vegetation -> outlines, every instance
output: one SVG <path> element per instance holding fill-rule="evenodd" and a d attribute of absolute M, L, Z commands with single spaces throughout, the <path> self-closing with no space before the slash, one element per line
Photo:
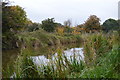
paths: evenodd
<path fill-rule="evenodd" d="M 64 21 L 64 26 L 66 27 L 70 27 L 72 23 L 70 19 L 66 20 L 68 21 Z"/>
<path fill-rule="evenodd" d="M 58 33 L 54 34 L 56 33 L 49 33 L 41 29 L 33 32 L 26 32 L 16 35 L 17 37 L 18 35 L 19 42 L 22 42 L 22 49 L 24 47 L 28 47 L 26 48 L 31 47 L 36 48 L 40 47 L 53 46 L 63 44 L 78 43 L 82 41 L 82 38 L 81 40 L 80 35 L 75 35 L 71 34 L 67 35 L 69 34 L 64 34 L 62 35 Z"/>
<path fill-rule="evenodd" d="M 107 32 L 114 30 L 119 30 L 120 29 L 119 26 L 119 22 L 117 20 L 111 19 L 109 19 L 105 21 L 102 26 L 103 26 L 103 29 Z"/>
<path fill-rule="evenodd" d="M 22 53 L 18 58 L 16 62 L 15 69 L 15 73 L 14 78 L 53 78 L 51 79 L 58 78 L 120 78 L 119 76 L 120 74 L 119 66 L 120 66 L 119 60 L 120 52 L 120 41 L 119 37 L 120 35 L 116 32 L 111 35 L 113 36 L 108 35 L 107 39 L 106 37 L 107 36 L 102 33 L 94 34 L 89 35 L 89 34 L 85 36 L 84 48 L 85 62 L 81 60 L 77 60 L 75 54 L 71 60 L 68 60 L 66 56 L 65 56 L 60 48 L 57 49 L 57 53 L 58 53 L 56 57 L 55 61 L 50 61 L 48 64 L 48 65 L 37 66 L 34 62 L 32 58 L 28 55 L 33 54 L 29 52 L 30 51 L 26 49 L 22 51 Z M 87 41 L 88 39 L 89 41 L 89 42 Z"/>
<path fill-rule="evenodd" d="M 50 18 L 47 19 L 43 21 L 42 20 L 42 25 L 41 26 L 45 31 L 50 32 L 54 32 L 56 27 L 60 24 L 56 23 L 55 24 L 54 18 L 48 19 Z"/>
<path fill-rule="evenodd" d="M 22 28 L 25 26 L 27 20 L 26 16 L 26 12 L 19 6 L 4 6 L 3 4 L 2 8 L 3 12 L 2 19 L 3 20 L 2 23 L 3 27 L 2 28 L 3 33 L 10 31 L 14 31 L 13 32 Z"/>
<path fill-rule="evenodd" d="M 23 29 L 24 29 L 24 27 L 26 24 L 27 19 L 26 16 L 26 12 L 23 10 L 24 9 L 19 6 L 10 6 L 6 5 L 9 3 L 4 3 L 3 1 L 2 5 L 3 3 L 2 8 L 2 15 L 3 13 L 2 18 L 2 34 L 3 32 L 2 37 L 2 39 L 3 43 L 2 41 L 3 49 L 11 49 L 16 48 L 16 45 L 17 37 L 14 35 L 19 32 Z"/>
<path fill-rule="evenodd" d="M 120 65 L 118 57 L 120 56 L 120 48 L 119 50 L 120 44 L 120 37 L 119 39 L 120 35 L 116 32 L 115 32 L 111 35 L 106 35 L 99 33 L 101 34 L 94 34 L 89 37 L 89 35 L 87 39 L 88 41 L 89 39 L 89 43 L 87 40 L 84 44 L 85 60 L 87 67 L 88 67 L 81 76 L 83 78 L 120 78 L 119 75 L 120 75 L 119 71 L 119 67 L 118 66 Z"/>
<path fill-rule="evenodd" d="M 37 23 L 33 23 L 30 21 L 29 21 L 26 27 L 26 30 L 29 32 L 31 32 L 41 29 L 41 24 Z"/>
<path fill-rule="evenodd" d="M 84 26 L 86 32 L 93 32 L 97 31 L 97 32 L 101 30 L 100 21 L 100 19 L 95 15 L 91 15 L 85 23 Z"/>
<path fill-rule="evenodd" d="M 14 49 L 19 47 L 21 50 L 21 54 L 20 54 L 15 62 L 14 69 L 16 69 L 11 71 L 10 67 L 9 66 L 7 72 L 4 72 L 8 75 L 3 77 L 8 78 L 8 77 L 19 78 L 53 78 L 51 79 L 60 78 L 119 78 L 120 72 L 120 65 L 119 61 L 120 53 L 120 33 L 119 28 L 120 30 L 119 24 L 119 20 L 109 19 L 105 21 L 101 26 L 100 22 L 100 18 L 99 18 L 95 15 L 91 15 L 84 23 L 74 27 L 71 26 L 72 22 L 69 20 L 65 21 L 63 26 L 59 23 L 55 22 L 54 18 L 49 18 L 42 21 L 42 23 L 35 23 L 28 19 L 24 10 L 24 9 L 19 6 L 15 6 L 7 5 L 9 3 L 2 2 L 3 15 L 2 20 L 3 18 L 3 23 L 2 21 L 3 26 L 2 31 L 3 31 L 2 40 L 3 49 Z M 31 52 L 30 48 L 35 48 L 44 47 L 42 48 L 58 45 L 70 44 L 73 43 L 85 43 L 83 44 L 84 52 L 84 60 L 79 59 L 78 61 L 76 57 L 77 56 L 73 53 L 74 55 L 69 61 L 66 56 L 64 54 L 62 49 L 60 48 L 57 49 L 57 55 L 53 61 L 50 56 L 49 57 L 51 61 L 46 65 L 43 64 L 42 66 L 37 66 L 34 61 L 31 57 L 34 53 Z M 13 74 L 12 76 L 10 75 Z"/>

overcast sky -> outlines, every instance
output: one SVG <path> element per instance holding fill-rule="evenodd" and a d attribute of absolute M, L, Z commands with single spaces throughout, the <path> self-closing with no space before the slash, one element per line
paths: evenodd
<path fill-rule="evenodd" d="M 50 18 L 55 18 L 55 21 L 58 22 L 62 23 L 62 25 L 64 21 L 68 19 L 71 19 L 74 26 L 75 25 L 84 23 L 84 20 L 85 22 L 87 18 L 91 15 L 96 15 L 101 19 L 101 23 L 105 21 L 105 20 L 109 18 L 118 19 L 118 1 L 120 1 L 120 0 L 11 0 L 9 1 L 14 1 L 13 5 L 19 5 L 24 8 L 24 9 L 27 13 L 27 17 L 34 22 L 40 22 L 45 19 Z"/>

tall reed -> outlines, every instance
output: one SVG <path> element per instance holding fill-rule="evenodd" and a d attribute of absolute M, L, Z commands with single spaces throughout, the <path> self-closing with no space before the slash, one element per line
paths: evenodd
<path fill-rule="evenodd" d="M 119 71 L 120 66 L 119 68 L 120 64 L 119 61 L 120 61 L 119 59 L 120 55 L 120 37 L 118 33 L 117 32 L 113 32 L 115 33 L 107 34 L 100 33 L 88 35 L 89 36 L 85 38 L 86 42 L 84 42 L 84 49 L 85 57 L 85 61 L 88 67 L 89 68 L 84 69 L 84 73 L 83 71 L 82 74 L 78 77 L 87 78 L 119 78 L 120 72 L 119 74 L 120 69 Z"/>

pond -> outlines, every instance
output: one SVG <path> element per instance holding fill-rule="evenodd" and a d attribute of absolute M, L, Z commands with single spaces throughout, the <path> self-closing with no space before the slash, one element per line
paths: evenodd
<path fill-rule="evenodd" d="M 64 51 L 63 50 L 62 57 L 66 56 L 67 60 L 71 61 L 70 60 L 72 59 L 73 60 L 74 55 L 77 61 L 82 60 L 84 61 L 83 48 L 70 48 L 72 49 L 68 49 Z M 58 53 L 56 53 L 50 57 L 49 56 L 49 60 L 46 56 L 42 55 L 38 56 L 32 56 L 32 58 L 35 64 L 39 66 L 44 65 L 48 65 L 49 63 L 49 62 L 53 61 L 53 63 L 58 55 Z"/>
<path fill-rule="evenodd" d="M 38 48 L 36 49 L 32 48 L 28 50 L 32 53 L 34 54 L 31 54 L 31 56 L 33 59 L 35 63 L 36 64 L 38 65 L 43 64 L 47 64 L 47 62 L 51 61 L 49 60 L 54 60 L 54 57 L 57 56 L 57 52 L 56 54 L 58 48 L 62 49 L 64 53 L 64 55 L 66 55 L 69 60 L 70 58 L 73 54 L 74 52 L 75 54 L 78 58 L 81 57 L 81 59 L 84 59 L 82 48 L 82 44 L 74 44 L 76 43 L 72 44 L 62 45 L 57 46 L 53 46 Z M 7 70 L 9 66 L 11 70 L 11 73 L 14 69 L 14 67 L 13 67 L 18 55 L 20 54 L 20 49 L 14 49 L 16 50 L 11 50 L 3 51 L 2 54 L 2 63 L 3 73 L 3 77 L 9 76 L 7 74 Z M 49 59 L 50 58 L 52 59 Z"/>

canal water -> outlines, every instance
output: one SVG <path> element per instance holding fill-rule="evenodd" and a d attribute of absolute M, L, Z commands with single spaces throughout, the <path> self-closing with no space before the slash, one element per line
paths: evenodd
<path fill-rule="evenodd" d="M 75 55 L 78 57 L 76 57 L 77 59 L 81 58 L 83 61 L 84 59 L 82 44 L 68 44 L 66 45 L 53 46 L 38 48 L 34 48 L 36 49 L 32 48 L 28 50 L 32 53 L 34 53 L 30 56 L 32 57 L 35 64 L 39 66 L 42 64 L 43 64 L 47 65 L 45 64 L 49 63 L 50 60 L 54 61 L 55 60 L 55 56 L 57 56 L 57 50 L 58 48 L 63 50 L 64 55 L 68 58 L 68 61 L 71 57 L 71 56 Z M 20 49 L 16 49 L 12 50 L 7 50 L 2 52 L 2 61 L 3 77 L 9 76 L 6 74 L 8 73 L 7 70 L 9 68 L 11 69 L 11 73 L 14 69 L 14 65 L 18 55 L 20 54 Z M 51 56 L 51 59 L 49 59 L 49 56 Z"/>
<path fill-rule="evenodd" d="M 73 60 L 74 57 L 74 55 L 77 61 L 83 60 L 84 62 L 84 59 L 83 48 L 72 48 L 70 49 L 64 50 L 62 54 L 62 57 L 66 56 L 64 57 L 68 58 L 66 59 L 70 61 Z M 43 65 L 47 65 L 52 61 L 53 63 L 56 59 L 58 55 L 58 53 L 55 53 L 53 56 L 52 54 L 50 58 L 47 58 L 47 57 L 43 55 L 37 56 L 32 56 L 32 58 L 35 64 L 39 66 Z M 64 61 L 64 63 L 65 63 L 65 62 Z"/>

